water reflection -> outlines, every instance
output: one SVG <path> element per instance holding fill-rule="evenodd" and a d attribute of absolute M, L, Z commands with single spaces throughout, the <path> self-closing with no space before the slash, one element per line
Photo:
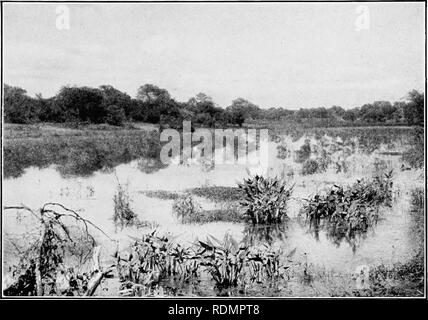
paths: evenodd
<path fill-rule="evenodd" d="M 139 170 L 143 172 L 143 173 L 150 174 L 154 173 L 164 168 L 168 167 L 168 165 L 162 163 L 159 158 L 140 158 L 137 162 L 137 166 Z"/>
<path fill-rule="evenodd" d="M 276 224 L 263 225 L 247 224 L 244 229 L 243 234 L 243 240 L 242 240 L 244 244 L 250 246 L 263 244 L 267 244 L 271 245 L 276 242 L 283 242 L 287 237 L 287 232 L 290 228 L 286 220 L 284 223 Z"/>
<path fill-rule="evenodd" d="M 363 228 L 356 229 L 352 229 L 345 223 L 333 222 L 328 220 L 320 219 L 315 219 L 309 222 L 309 223 L 300 219 L 299 218 L 299 222 L 301 226 L 305 225 L 308 233 L 312 235 L 316 241 L 320 241 L 320 234 L 324 233 L 325 237 L 336 247 L 340 247 L 343 242 L 347 243 L 355 254 L 357 250 L 361 244 L 367 237 L 369 231 L 373 231 L 373 226 L 371 227 L 367 226 Z"/>

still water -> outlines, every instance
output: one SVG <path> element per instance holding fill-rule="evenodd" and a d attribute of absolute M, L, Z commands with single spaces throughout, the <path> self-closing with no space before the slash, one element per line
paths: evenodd
<path fill-rule="evenodd" d="M 296 248 L 294 260 L 312 264 L 330 270 L 343 273 L 352 273 L 358 265 L 376 265 L 382 263 L 390 265 L 397 261 L 404 262 L 411 258 L 416 245 L 410 234 L 410 220 L 408 213 L 410 206 L 410 191 L 416 187 L 423 185 L 420 171 L 400 171 L 400 156 L 384 155 L 381 149 L 369 155 L 357 151 L 348 157 L 351 168 L 345 173 L 328 170 L 324 173 L 305 176 L 299 175 L 299 165 L 291 159 L 277 159 L 277 143 L 271 142 L 269 146 L 268 169 L 269 175 L 292 172 L 289 176 L 290 184 L 294 184 L 293 197 L 289 204 L 288 213 L 290 220 L 280 229 L 258 231 L 268 233 L 273 244 L 281 247 L 285 255 Z M 112 238 L 118 241 L 120 249 L 124 249 L 132 241 L 131 237 L 152 230 L 151 228 L 126 228 L 118 231 L 112 221 L 114 204 L 113 199 L 119 181 L 122 185 L 126 185 L 132 200 L 132 208 L 138 215 L 140 220 L 153 222 L 160 233 L 167 232 L 177 237 L 176 242 L 192 244 L 197 238 L 203 240 L 208 234 L 221 239 L 227 232 L 239 241 L 257 231 L 244 223 L 217 222 L 202 224 L 181 224 L 173 214 L 172 209 L 173 200 L 164 200 L 146 196 L 145 191 L 161 190 L 180 192 L 190 188 L 205 186 L 234 186 L 248 176 L 248 171 L 244 165 L 217 165 L 211 170 L 206 170 L 198 163 L 186 165 L 173 164 L 151 171 L 145 169 L 151 160 L 142 159 L 120 165 L 113 170 L 96 172 L 88 177 L 64 177 L 52 166 L 44 169 L 28 168 L 22 176 L 5 180 L 3 184 L 3 205 L 18 205 L 22 203 L 31 208 L 39 208 L 46 202 L 57 202 L 76 211 L 99 227 Z M 395 200 L 392 207 L 381 208 L 381 218 L 377 225 L 362 238 L 355 239 L 352 245 L 346 241 L 335 241 L 322 230 L 316 238 L 306 225 L 298 222 L 297 216 L 303 204 L 302 198 L 306 198 L 334 184 L 352 184 L 356 179 L 371 176 L 373 165 L 379 159 L 388 165 L 388 169 L 395 169 L 394 188 Z M 17 236 L 31 227 L 30 225 L 22 226 L 12 214 L 3 216 L 5 233 Z M 104 256 L 104 263 L 109 261 L 109 251 L 114 249 L 113 243 L 101 234 L 95 232 L 97 240 L 104 244 L 107 252 Z M 289 150 L 293 152 L 304 143 L 304 138 L 294 142 L 285 140 Z M 196 198 L 204 209 L 216 208 L 216 204 L 202 198 Z M 14 261 L 13 256 L 8 256 L 7 243 L 5 243 L 5 261 Z M 250 168 L 253 173 L 261 168 Z"/>

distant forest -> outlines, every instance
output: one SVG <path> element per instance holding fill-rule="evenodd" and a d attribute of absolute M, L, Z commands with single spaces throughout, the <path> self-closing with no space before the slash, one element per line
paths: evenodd
<path fill-rule="evenodd" d="M 151 84 L 146 84 L 140 87 L 135 98 L 109 85 L 103 85 L 98 88 L 70 86 L 63 87 L 54 97 L 44 98 L 39 93 L 35 98 L 28 95 L 24 89 L 4 84 L 4 118 L 5 122 L 24 124 L 44 122 L 65 123 L 107 123 L 113 125 L 120 126 L 127 122 L 145 122 L 159 124 L 164 127 L 180 128 L 183 120 L 190 120 L 195 126 L 222 127 L 229 125 L 242 126 L 245 122 L 256 123 L 285 121 L 317 126 L 403 125 L 424 125 L 424 94 L 415 90 L 410 91 L 402 101 L 391 102 L 387 101 L 377 101 L 365 104 L 358 108 L 347 110 L 339 106 L 313 108 L 290 110 L 281 107 L 265 109 L 258 106 L 243 98 L 237 98 L 226 108 L 219 107 L 207 94 L 200 93 L 186 102 L 180 102 L 173 99 L 167 90 Z"/>

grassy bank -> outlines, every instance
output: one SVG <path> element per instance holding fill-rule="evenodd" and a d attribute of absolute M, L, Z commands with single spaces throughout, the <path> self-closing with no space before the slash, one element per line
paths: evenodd
<path fill-rule="evenodd" d="M 48 125 L 6 125 L 4 131 L 4 174 L 6 178 L 20 176 L 26 168 L 33 166 L 41 168 L 46 167 L 52 164 L 57 165 L 60 172 L 64 175 L 88 175 L 98 170 L 112 168 L 121 163 L 125 163 L 141 157 L 154 158 L 158 156 L 160 147 L 157 130 L 150 131 L 132 128 L 120 129 L 108 126 L 89 126 L 76 129 L 72 128 L 54 126 Z"/>

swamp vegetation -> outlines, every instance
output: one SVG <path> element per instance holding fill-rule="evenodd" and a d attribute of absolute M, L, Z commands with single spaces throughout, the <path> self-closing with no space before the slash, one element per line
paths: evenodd
<path fill-rule="evenodd" d="M 80 129 L 53 127 L 13 125 L 5 128 L 4 165 L 6 191 L 3 211 L 7 220 L 5 231 L 7 263 L 4 267 L 7 281 L 3 285 L 3 294 L 10 296 L 30 295 L 77 296 L 103 295 L 124 296 L 209 296 L 218 295 L 241 296 L 422 296 L 425 280 L 423 245 L 424 240 L 423 137 L 423 131 L 412 128 L 313 128 L 285 133 L 279 129 L 271 132 L 273 169 L 266 175 L 238 168 L 202 167 L 181 164 L 165 166 L 157 158 L 160 146 L 159 131 L 136 128 L 119 129 L 97 126 Z M 404 246 L 394 259 L 378 261 L 372 247 L 389 247 L 388 243 L 372 244 L 390 230 Z M 35 193 L 35 199 L 19 198 L 19 190 L 33 172 L 59 173 L 51 183 L 42 179 L 29 182 L 35 188 L 52 190 L 50 194 Z M 368 286 L 356 288 L 353 270 L 360 263 L 369 265 Z M 321 255 L 344 255 L 342 264 L 335 264 Z M 76 182 L 80 193 L 73 198 L 71 191 Z M 141 178 L 137 188 L 133 177 Z M 82 199 L 81 188 L 89 194 Z M 340 268 L 324 267 L 323 262 Z"/>

